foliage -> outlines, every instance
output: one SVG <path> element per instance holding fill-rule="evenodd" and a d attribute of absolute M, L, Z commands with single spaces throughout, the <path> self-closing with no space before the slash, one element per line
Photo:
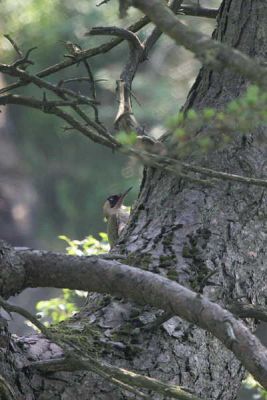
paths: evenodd
<path fill-rule="evenodd" d="M 267 392 L 250 374 L 243 383 L 246 388 L 249 389 L 253 389 L 257 391 L 258 392 L 253 395 L 253 399 L 262 400 L 267 400 Z"/>
<path fill-rule="evenodd" d="M 75 297 L 75 292 L 68 289 L 62 289 L 62 296 L 50 299 L 45 301 L 41 301 L 37 303 L 36 308 L 39 316 L 43 319 L 45 319 L 44 323 L 47 327 L 51 321 L 53 323 L 58 323 L 68 318 L 76 312 Z"/>
<path fill-rule="evenodd" d="M 37 302 L 36 308 L 39 314 L 45 321 L 46 326 L 52 323 L 58 323 L 72 316 L 77 311 L 77 303 L 81 303 L 81 298 L 85 297 L 88 293 L 78 290 L 63 289 L 61 296 L 44 301 Z M 91 255 L 96 255 L 109 252 L 109 247 L 107 234 L 103 232 L 99 233 L 100 241 L 91 235 L 80 241 L 78 240 L 73 240 L 64 235 L 59 236 L 59 238 L 68 243 L 67 254 L 79 256 L 84 255 L 88 256 Z"/>
<path fill-rule="evenodd" d="M 78 240 L 72 240 L 64 235 L 58 237 L 68 243 L 68 247 L 66 248 L 68 255 L 79 255 L 77 256 L 86 255 L 96 255 L 109 252 L 108 238 L 106 233 L 100 231 L 99 235 L 101 240 L 98 240 L 91 235 L 88 236 L 84 239 L 80 241 Z"/>
<path fill-rule="evenodd" d="M 184 157 L 195 150 L 204 152 L 224 144 L 228 143 L 236 138 L 238 134 L 247 134 L 254 128 L 258 126 L 267 124 L 267 93 L 254 85 L 250 85 L 243 96 L 228 103 L 224 110 L 218 110 L 211 108 L 206 108 L 198 111 L 191 109 L 185 113 L 181 112 L 168 120 L 167 124 L 173 133 L 170 137 L 169 147 L 173 150 L 174 143 L 179 156 Z M 203 132 L 200 136 L 196 135 L 199 130 Z"/>
<path fill-rule="evenodd" d="M 136 132 L 129 132 L 120 131 L 122 132 L 118 132 L 118 135 L 117 133 L 116 138 L 120 144 L 127 147 L 135 144 L 136 142 L 137 136 Z"/>

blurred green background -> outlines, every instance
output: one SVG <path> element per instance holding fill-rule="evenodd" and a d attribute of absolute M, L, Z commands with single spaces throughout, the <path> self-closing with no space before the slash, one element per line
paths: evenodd
<path fill-rule="evenodd" d="M 1 117 L 7 119 L 2 125 L 6 138 L 13 142 L 19 160 L 18 164 L 20 173 L 32 186 L 32 202 L 17 205 L 18 197 L 15 201 L 16 208 L 28 215 L 28 232 L 30 241 L 49 249 L 63 249 L 63 245 L 56 237 L 61 234 L 80 239 L 89 234 L 95 234 L 106 229 L 102 217 L 102 204 L 107 196 L 124 190 L 131 185 L 134 189 L 127 200 L 130 204 L 137 195 L 142 172 L 142 168 L 124 157 L 91 142 L 80 134 L 72 130 L 64 131 L 64 122 L 52 116 L 33 110 L 14 105 L 3 112 Z M 66 52 L 61 40 L 77 43 L 84 49 L 111 39 L 109 38 L 84 37 L 84 33 L 91 27 L 99 25 L 106 26 L 117 25 L 125 27 L 142 16 L 136 11 L 132 9 L 126 19 L 119 19 L 117 9 L 112 1 L 100 7 L 96 7 L 96 1 L 80 0 L 73 1 L 51 0 L 2 0 L 0 29 L 3 34 L 10 34 L 24 51 L 34 46 L 39 47 L 32 54 L 31 58 L 35 64 L 28 69 L 32 73 L 63 60 Z M 165 120 L 179 110 L 194 79 L 199 66 L 190 53 L 176 46 L 167 37 L 162 37 L 149 56 L 148 60 L 141 66 L 134 81 L 133 90 L 139 102 L 134 104 L 134 110 L 138 119 L 153 135 L 158 136 L 163 133 Z M 97 99 L 101 102 L 99 119 L 112 129 L 117 110 L 117 103 L 115 93 L 115 83 L 127 58 L 127 44 L 122 44 L 108 53 L 89 60 L 95 79 L 104 79 L 97 86 Z M 55 83 L 62 79 L 77 76 L 86 76 L 83 64 L 63 70 L 45 79 Z M 182 17 L 185 22 L 208 33 L 212 31 L 215 21 L 197 18 Z M 3 62 L 12 62 L 16 57 L 10 43 L 2 36 L 0 40 L 1 58 Z M 30 85 L 15 92 L 42 99 L 43 91 Z M 68 87 L 89 95 L 91 89 L 87 82 L 72 84 L 68 84 Z M 149 25 L 140 34 L 141 39 L 153 28 Z M 3 76 L 1 86 L 12 81 Z M 21 244 L 20 240 L 10 241 L 15 245 Z M 219 1 L 207 2 L 215 6 Z M 91 113 L 90 109 L 83 108 L 86 112 Z M 15 190 L 17 196 L 21 196 L 19 191 Z M 22 225 L 21 219 L 18 224 Z"/>

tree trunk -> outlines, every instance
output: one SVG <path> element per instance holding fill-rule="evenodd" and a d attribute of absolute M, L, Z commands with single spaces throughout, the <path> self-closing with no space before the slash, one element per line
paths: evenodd
<path fill-rule="evenodd" d="M 238 300 L 244 303 L 264 303 L 266 272 L 263 262 L 266 255 L 266 217 L 267 207 L 263 189 L 236 183 L 221 183 L 209 188 L 186 182 L 171 174 L 150 168 L 145 171 L 140 193 L 128 230 L 117 248 L 127 254 L 129 263 L 166 276 L 196 291 L 203 289 L 204 294 L 220 304 L 227 305 Z M 219 341 L 206 332 L 175 317 L 155 329 L 143 329 L 148 324 L 154 321 L 159 312 L 148 307 L 142 309 L 121 299 L 114 299 L 109 296 L 93 294 L 88 297 L 86 310 L 67 324 L 84 329 L 88 326 L 93 326 L 101 332 L 104 345 L 97 352 L 100 357 L 111 363 L 151 376 L 187 387 L 204 399 L 234 399 L 245 371 L 231 352 L 225 349 Z M 133 394 L 126 394 L 97 376 L 86 373 L 60 373 L 44 376 L 26 368 L 17 374 L 14 360 L 24 365 L 26 357 L 37 360 L 54 356 L 59 350 L 56 346 L 52 347 L 46 339 L 36 338 L 20 339 L 11 350 L 5 349 L 6 368 L 3 374 L 17 391 L 16 398 L 39 399 L 117 399 L 134 398 Z M 222 41 L 252 56 L 266 59 L 267 43 L 267 5 L 265 0 L 224 0 L 219 14 L 218 27 L 214 34 L 214 38 Z M 261 128 L 248 137 L 237 134 L 230 144 L 196 160 L 199 164 L 219 170 L 250 176 L 261 176 L 266 166 L 266 149 L 258 139 L 262 132 Z M 215 72 L 203 67 L 187 99 L 186 108 L 223 107 L 228 101 L 241 95 L 248 84 L 242 78 L 228 71 Z M 203 286 L 205 279 L 212 271 L 213 275 Z"/>

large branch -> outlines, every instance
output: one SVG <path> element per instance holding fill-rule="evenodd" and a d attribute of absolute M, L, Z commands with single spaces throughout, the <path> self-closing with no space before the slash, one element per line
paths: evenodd
<path fill-rule="evenodd" d="M 183 46 L 194 53 L 201 62 L 215 70 L 221 70 L 226 67 L 230 69 L 261 86 L 267 87 L 267 69 L 254 59 L 250 58 L 245 54 L 222 43 L 211 39 L 207 35 L 192 30 L 182 23 L 168 7 L 164 1 L 160 0 L 133 0 L 132 4 L 143 12 L 160 29 L 178 44 Z"/>
<path fill-rule="evenodd" d="M 206 298 L 170 280 L 158 275 L 114 261 L 106 260 L 100 257 L 78 257 L 50 252 L 27 250 L 19 250 L 15 251 L 2 244 L 0 263 L 0 292 L 3 296 L 7 297 L 23 290 L 28 287 L 51 287 L 76 289 L 104 293 L 109 293 L 113 295 L 128 298 L 142 305 L 147 304 L 164 310 L 168 313 L 178 316 L 210 332 L 232 351 L 245 367 L 267 389 L 267 350 L 242 322 L 236 320 L 232 314 L 217 304 L 210 301 Z"/>

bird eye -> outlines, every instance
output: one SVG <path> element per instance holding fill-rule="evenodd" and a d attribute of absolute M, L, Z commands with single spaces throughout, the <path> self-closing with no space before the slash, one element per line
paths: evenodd
<path fill-rule="evenodd" d="M 115 195 L 108 197 L 107 201 L 108 200 L 109 202 L 112 209 L 116 204 L 118 200 L 119 196 Z"/>

